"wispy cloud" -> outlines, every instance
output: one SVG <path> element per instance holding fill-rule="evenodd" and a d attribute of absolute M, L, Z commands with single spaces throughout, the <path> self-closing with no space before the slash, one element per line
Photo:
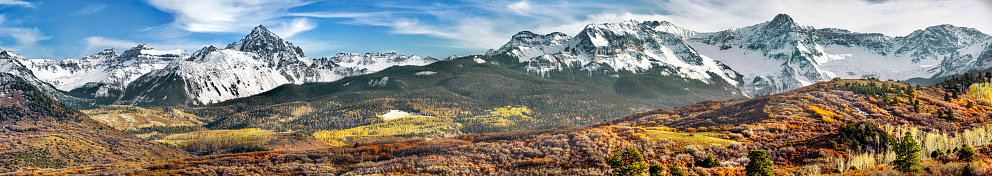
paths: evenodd
<path fill-rule="evenodd" d="M 86 15 L 91 14 L 102 11 L 107 7 L 105 4 L 87 4 L 84 8 L 74 14 L 79 15 Z"/>
<path fill-rule="evenodd" d="M 173 24 L 182 29 L 193 32 L 241 32 L 245 29 L 261 24 L 272 24 L 277 23 L 275 19 L 288 15 L 287 10 L 291 8 L 310 4 L 301 0 L 226 0 L 204 1 L 172 0 L 149 0 L 150 4 L 159 9 L 173 13 L 178 17 Z"/>
<path fill-rule="evenodd" d="M 379 17 L 388 16 L 391 14 L 387 12 L 358 13 L 336 12 L 307 12 L 305 13 L 290 13 L 286 15 L 289 16 L 311 17 L 320 18 L 358 18 Z"/>
<path fill-rule="evenodd" d="M 526 0 L 525 0 L 507 5 L 507 8 L 515 13 L 525 15 L 527 10 L 531 9 L 530 8 L 530 3 Z"/>
<path fill-rule="evenodd" d="M 295 18 L 292 22 L 286 23 L 282 23 L 279 28 L 275 29 L 274 32 L 284 38 L 288 38 L 293 36 L 299 33 L 304 31 L 308 31 L 316 28 L 317 26 L 316 24 L 310 21 L 306 18 Z"/>
<path fill-rule="evenodd" d="M 0 0 L 0 5 L 9 6 L 22 6 L 32 8 L 36 6 L 32 3 L 20 0 Z"/>
<path fill-rule="evenodd" d="M 10 39 L 15 42 L 10 44 L 4 43 L 0 43 L 0 48 L 5 50 L 14 51 L 20 54 L 24 55 L 48 57 L 53 57 L 53 50 L 47 47 L 39 46 L 39 41 L 49 40 L 51 37 L 43 33 L 38 28 L 7 27 L 5 22 L 7 22 L 5 14 L 0 14 L 0 39 L 5 38 Z"/>

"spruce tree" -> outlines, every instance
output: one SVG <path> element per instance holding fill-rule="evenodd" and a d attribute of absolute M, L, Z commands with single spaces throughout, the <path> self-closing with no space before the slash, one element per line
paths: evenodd
<path fill-rule="evenodd" d="M 975 160 L 975 152 L 971 146 L 967 144 L 963 144 L 962 148 L 958 151 L 958 158 L 963 161 L 968 162 Z"/>
<path fill-rule="evenodd" d="M 696 166 L 704 167 L 707 168 L 718 167 L 721 165 L 720 162 L 711 155 L 709 155 L 709 156 L 702 160 L 698 160 L 696 164 Z"/>
<path fill-rule="evenodd" d="M 613 155 L 605 157 L 604 160 L 613 170 L 609 175 L 618 176 L 627 176 L 642 175 L 644 171 L 648 168 L 643 161 L 644 159 L 643 155 L 635 148 L 625 148 L 614 151 Z"/>
<path fill-rule="evenodd" d="M 749 152 L 748 157 L 750 160 L 745 167 L 746 176 L 774 176 L 773 171 L 775 170 L 772 168 L 773 164 L 769 159 L 769 155 L 765 151 L 757 150 Z"/>
<path fill-rule="evenodd" d="M 679 164 L 674 164 L 670 167 L 669 168 L 669 174 L 673 176 L 689 176 L 687 172 L 686 172 L 677 165 Z"/>
<path fill-rule="evenodd" d="M 652 176 L 664 176 L 665 174 L 664 167 L 658 164 L 651 164 L 649 168 L 649 175 Z"/>
<path fill-rule="evenodd" d="M 896 146 L 893 147 L 897 156 L 896 160 L 892 162 L 895 167 L 895 169 L 905 173 L 920 173 L 920 164 L 919 153 L 921 150 L 920 146 L 910 133 L 906 132 L 902 138 L 901 142 L 894 144 Z"/>

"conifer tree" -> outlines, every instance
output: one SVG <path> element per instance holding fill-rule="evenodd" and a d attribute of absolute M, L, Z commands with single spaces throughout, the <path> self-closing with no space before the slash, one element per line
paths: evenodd
<path fill-rule="evenodd" d="M 921 150 L 920 146 L 910 133 L 906 132 L 900 142 L 893 145 L 896 145 L 893 147 L 897 155 L 896 159 L 892 163 L 896 166 L 895 169 L 905 173 L 920 173 L 920 164 L 919 153 Z"/>
<path fill-rule="evenodd" d="M 769 159 L 769 157 L 765 151 L 757 150 L 749 152 L 748 157 L 750 160 L 745 167 L 745 176 L 774 176 L 773 171 L 775 170 L 772 168 L 773 164 Z"/>
<path fill-rule="evenodd" d="M 648 168 L 643 161 L 644 159 L 643 155 L 635 148 L 625 148 L 614 151 L 613 155 L 605 157 L 604 160 L 613 170 L 609 175 L 614 176 L 629 176 L 642 175 L 644 171 Z"/>
<path fill-rule="evenodd" d="M 670 167 L 669 168 L 669 174 L 673 176 L 689 176 L 687 172 L 686 172 L 677 165 L 679 164 L 674 164 Z"/>
<path fill-rule="evenodd" d="M 974 160 L 975 160 L 975 152 L 971 146 L 967 144 L 963 144 L 961 149 L 958 152 L 958 158 L 963 161 L 970 162 Z"/>
<path fill-rule="evenodd" d="M 649 175 L 652 176 L 664 176 L 664 167 L 658 164 L 652 164 L 649 168 Z"/>

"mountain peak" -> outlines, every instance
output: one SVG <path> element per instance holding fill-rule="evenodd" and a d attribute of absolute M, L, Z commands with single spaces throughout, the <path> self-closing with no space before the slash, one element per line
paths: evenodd
<path fill-rule="evenodd" d="M 112 56 L 120 54 L 114 49 L 116 48 L 108 48 L 110 49 L 105 49 L 102 51 L 97 53 L 96 55 L 108 55 Z"/>
<path fill-rule="evenodd" d="M 793 19 L 788 15 L 786 14 L 778 14 L 773 18 L 772 23 L 780 23 L 778 24 L 785 23 L 794 23 Z"/>
<path fill-rule="evenodd" d="M 779 31 L 783 30 L 790 31 L 796 28 L 801 28 L 805 27 L 795 22 L 793 18 L 786 14 L 777 14 L 771 21 L 764 23 L 764 29 L 767 30 L 775 31 Z"/>
<path fill-rule="evenodd" d="M 271 35 L 275 36 L 275 34 L 270 31 L 262 25 L 259 25 L 253 29 L 249 35 L 249 36 L 254 35 Z M 278 37 L 277 35 L 276 37 Z"/>
<path fill-rule="evenodd" d="M 228 45 L 225 49 L 238 50 L 238 51 L 256 53 L 265 56 L 271 56 L 276 53 L 285 53 L 279 55 L 285 56 L 289 56 L 284 54 L 294 55 L 298 57 L 305 57 L 301 49 L 284 40 L 277 35 L 261 25 L 259 25 L 252 30 L 246 37 L 238 41 Z"/>
<path fill-rule="evenodd" d="M 135 46 L 128 50 L 150 50 L 154 49 L 146 44 L 142 44 Z"/>

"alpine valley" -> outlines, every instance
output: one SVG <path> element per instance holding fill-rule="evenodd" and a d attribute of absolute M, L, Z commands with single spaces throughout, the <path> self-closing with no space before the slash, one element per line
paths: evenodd
<path fill-rule="evenodd" d="M 501 47 L 477 55 L 436 58 L 390 53 L 343 53 L 315 59 L 260 25 L 243 38 L 222 48 L 208 46 L 196 51 L 158 50 L 144 44 L 119 52 L 113 48 L 79 59 L 50 60 L 28 58 L 0 49 L 0 101 L 0 131 L 0 135 L 13 137 L 0 140 L 0 170 L 22 174 L 165 175 L 403 175 L 622 175 L 638 169 L 653 175 L 741 175 L 759 172 L 781 175 L 879 175 L 902 174 L 905 146 L 917 145 L 916 168 L 929 175 L 992 174 L 992 129 L 988 118 L 992 110 L 992 37 L 975 29 L 944 24 L 920 29 L 902 37 L 804 25 L 781 13 L 768 22 L 713 32 L 694 31 L 666 21 L 630 21 L 589 25 L 573 36 L 559 32 L 544 35 L 522 30 Z M 62 145 L 82 145 L 86 149 L 64 153 Z M 86 160 L 91 154 L 109 157 Z M 972 155 L 963 155 L 966 146 Z"/>

